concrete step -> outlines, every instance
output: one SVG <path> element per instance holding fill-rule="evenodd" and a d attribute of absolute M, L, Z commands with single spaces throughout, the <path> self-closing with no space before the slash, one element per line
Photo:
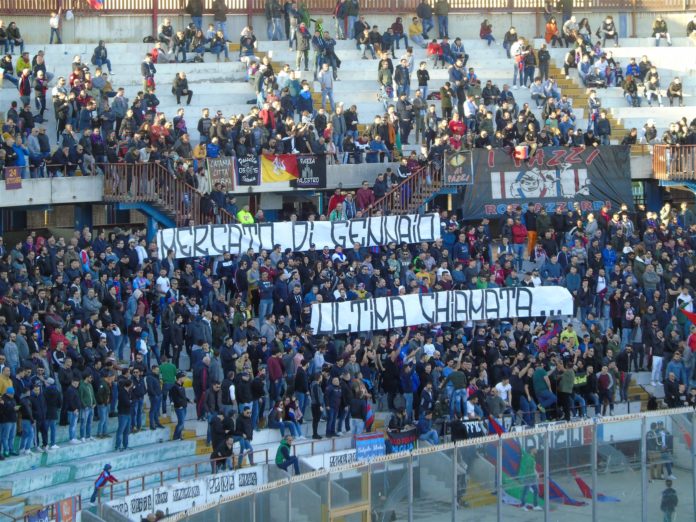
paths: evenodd
<path fill-rule="evenodd" d="M 26 471 L 18 472 L 0 479 L 0 490 L 11 491 L 12 496 L 22 495 L 33 490 L 66 482 L 72 478 L 72 470 L 71 466 L 54 466 L 49 468 L 39 468 Z"/>

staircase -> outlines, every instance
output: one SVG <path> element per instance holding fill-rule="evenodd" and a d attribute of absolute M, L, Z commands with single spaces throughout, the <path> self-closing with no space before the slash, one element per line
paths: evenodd
<path fill-rule="evenodd" d="M 212 222 L 212 216 L 203 212 L 201 208 L 201 197 L 196 189 L 170 174 L 164 167 L 157 163 L 135 164 L 120 163 L 104 165 L 104 201 L 117 203 L 122 210 L 131 209 L 139 210 L 163 226 L 170 227 L 206 224 Z M 233 216 L 221 208 L 218 215 L 221 225 L 234 222 Z"/>
<path fill-rule="evenodd" d="M 572 99 L 574 107 L 582 107 L 587 111 L 588 101 L 589 89 L 579 83 L 575 77 L 566 78 L 562 69 L 550 63 L 549 75 L 557 80 L 558 85 L 562 93 Z M 629 132 L 612 114 L 609 108 L 607 111 L 607 118 L 610 122 L 611 126 L 611 139 L 616 141 L 616 143 L 620 143 Z M 596 89 L 597 94 L 601 101 L 602 89 Z"/>
<path fill-rule="evenodd" d="M 373 207 L 372 216 L 379 212 L 386 215 L 397 214 L 411 214 L 424 212 L 427 204 L 431 201 L 445 189 L 443 181 L 442 170 L 433 168 L 430 164 L 418 169 L 402 182 L 393 186 L 384 196 L 376 201 Z"/>

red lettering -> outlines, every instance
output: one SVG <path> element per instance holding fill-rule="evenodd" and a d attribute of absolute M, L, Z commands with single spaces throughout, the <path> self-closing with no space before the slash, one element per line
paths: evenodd
<path fill-rule="evenodd" d="M 541 203 L 536 203 L 534 206 L 535 212 L 539 213 L 542 207 Z"/>
<path fill-rule="evenodd" d="M 488 167 L 490 168 L 494 168 L 495 164 L 495 151 L 496 150 L 492 149 L 488 151 Z"/>
<path fill-rule="evenodd" d="M 528 165 L 530 168 L 537 164 L 538 164 L 540 168 L 544 166 L 544 153 L 542 149 L 538 149 L 532 158 L 529 159 Z"/>
<path fill-rule="evenodd" d="M 593 210 L 592 205 L 590 201 L 581 201 L 580 204 L 581 210 L 584 211 L 591 211 Z"/>
<path fill-rule="evenodd" d="M 585 159 L 585 164 L 589 166 L 600 154 L 600 149 L 598 148 L 594 148 L 591 152 Z"/>
<path fill-rule="evenodd" d="M 560 165 L 567 152 L 563 149 L 558 149 L 553 151 L 552 156 L 548 161 L 547 164 L 548 167 L 555 167 Z"/>
<path fill-rule="evenodd" d="M 497 214 L 496 209 L 496 205 L 485 205 L 484 208 L 484 213 L 487 215 L 493 215 Z"/>
<path fill-rule="evenodd" d="M 567 203 L 565 202 L 559 202 L 558 204 L 558 208 L 563 212 L 567 211 Z"/>
<path fill-rule="evenodd" d="M 581 163 L 582 159 L 578 156 L 585 150 L 583 147 L 574 147 L 570 149 L 570 153 L 566 157 L 566 162 L 572 164 Z"/>

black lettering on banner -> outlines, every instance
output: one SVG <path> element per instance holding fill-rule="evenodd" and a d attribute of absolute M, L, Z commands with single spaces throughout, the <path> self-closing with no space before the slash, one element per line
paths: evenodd
<path fill-rule="evenodd" d="M 168 502 L 168 493 L 167 489 L 162 491 L 156 492 L 154 495 L 154 501 L 155 505 L 167 504 Z"/>
<path fill-rule="evenodd" d="M 160 250 L 160 256 L 159 254 L 160 261 L 166 259 L 168 250 L 176 250 L 175 242 L 177 233 L 177 229 L 164 229 L 159 231 L 158 239 L 158 243 Z"/>
<path fill-rule="evenodd" d="M 435 323 L 434 317 L 434 313 L 432 311 L 433 294 L 418 294 L 419 303 L 423 317 L 427 320 L 428 323 Z"/>
<path fill-rule="evenodd" d="M 194 250 L 193 255 L 198 256 L 200 255 L 205 256 L 209 255 L 209 249 L 207 246 L 203 246 L 207 239 L 208 238 L 209 228 L 207 225 L 200 225 L 195 227 L 194 228 Z M 203 234 L 199 234 L 200 231 Z"/>
<path fill-rule="evenodd" d="M 516 306 L 515 317 L 532 317 L 533 293 L 529 288 L 525 287 L 517 287 Z"/>
<path fill-rule="evenodd" d="M 241 244 L 243 232 L 243 227 L 240 225 L 233 224 L 228 226 L 228 252 L 235 254 L 241 253 L 242 249 L 242 244 Z"/>
<path fill-rule="evenodd" d="M 484 293 L 485 305 L 485 313 L 487 319 L 497 319 L 501 318 L 500 311 L 500 305 L 498 293 L 496 289 L 483 289 L 482 292 Z M 492 314 L 495 314 L 495 317 L 492 317 Z"/>
<path fill-rule="evenodd" d="M 179 501 L 196 498 L 200 495 L 200 485 L 192 486 L 178 488 L 173 491 L 173 502 Z"/>
<path fill-rule="evenodd" d="M 325 329 L 322 327 L 323 311 L 326 304 L 318 303 L 313 306 L 315 307 L 312 309 L 317 311 L 317 324 L 315 329 L 312 333 L 315 335 L 321 335 L 327 333 L 332 333 L 333 329 L 333 323 L 330 329 Z"/>
<path fill-rule="evenodd" d="M 330 247 L 334 247 L 338 245 L 345 247 L 347 246 L 346 240 L 349 232 L 349 222 L 344 220 L 340 220 L 331 222 L 331 230 L 330 235 L 333 245 L 320 245 L 320 247 L 328 246 Z"/>
<path fill-rule="evenodd" d="M 380 218 L 367 218 L 367 243 L 371 245 L 382 245 L 384 244 L 382 240 L 384 236 L 383 232 L 382 221 L 384 221 Z"/>
<path fill-rule="evenodd" d="M 470 314 L 470 320 L 477 320 L 484 319 L 484 294 L 479 291 L 468 291 L 469 298 Z M 473 296 L 478 296 L 478 308 L 475 304 L 475 297 Z"/>
<path fill-rule="evenodd" d="M 413 243 L 413 228 L 412 224 L 411 217 L 407 215 L 403 215 L 401 216 L 397 216 L 399 238 L 400 242 Z"/>
<path fill-rule="evenodd" d="M 131 499 L 130 506 L 130 513 L 134 515 L 147 511 L 153 511 L 152 499 L 152 495 L 148 493 L 148 495 L 141 497 Z"/>
<path fill-rule="evenodd" d="M 368 300 L 360 300 L 356 301 L 350 301 L 350 311 L 357 314 L 357 319 L 355 329 L 356 327 L 356 331 L 363 331 L 361 322 L 363 314 L 362 313 L 362 309 L 368 310 Z"/>
<path fill-rule="evenodd" d="M 305 249 L 305 244 L 309 235 L 309 228 L 310 222 L 295 222 L 291 224 L 292 228 L 292 242 L 294 251 L 301 251 Z M 301 242 L 298 243 L 298 234 L 301 234 Z"/>
<path fill-rule="evenodd" d="M 435 222 L 435 214 L 426 214 L 422 215 L 418 215 L 418 223 L 419 241 L 434 241 L 436 237 Z M 429 230 L 428 234 L 424 236 L 422 231 L 423 225 L 429 226 Z"/>
<path fill-rule="evenodd" d="M 436 320 L 435 323 L 448 323 L 451 321 L 449 312 L 450 310 L 449 301 L 450 303 L 450 292 L 438 292 L 434 294 L 434 316 Z"/>
<path fill-rule="evenodd" d="M 374 329 L 377 330 L 392 329 L 389 300 L 394 298 L 389 296 L 389 298 L 373 300 L 374 306 Z M 383 313 L 380 313 L 379 307 L 379 303 L 384 303 Z"/>
<path fill-rule="evenodd" d="M 252 472 L 248 473 L 239 473 L 239 487 L 250 487 L 258 485 L 258 478 L 256 472 Z"/>
<path fill-rule="evenodd" d="M 463 291 L 452 291 L 453 299 L 453 309 L 452 320 L 456 322 L 469 320 L 469 315 L 467 294 Z"/>
<path fill-rule="evenodd" d="M 503 303 L 505 304 L 505 309 L 501 310 L 502 316 L 508 318 L 512 317 L 516 317 L 516 314 L 512 313 L 511 306 L 516 294 L 516 287 L 504 287 L 499 289 Z"/>
<path fill-rule="evenodd" d="M 347 333 L 351 331 L 351 323 L 349 319 L 345 322 L 347 323 L 345 328 L 341 328 L 341 323 L 340 325 L 339 319 L 340 303 L 332 303 L 333 310 L 333 314 L 334 332 L 337 334 L 343 333 Z"/>
<path fill-rule="evenodd" d="M 190 245 L 190 241 L 192 241 L 193 235 L 193 230 L 192 226 L 187 228 L 182 228 L 176 229 L 176 235 L 177 251 L 183 254 L 179 257 L 192 257 L 192 250 Z"/>
<path fill-rule="evenodd" d="M 258 246 L 254 248 L 258 252 L 264 249 L 271 250 L 275 244 L 275 230 L 276 224 L 270 222 L 266 223 L 258 223 Z M 282 223 L 281 225 L 287 225 L 286 223 Z M 285 229 L 286 227 L 282 227 Z"/>
<path fill-rule="evenodd" d="M 111 508 L 120 513 L 123 514 L 127 515 L 129 511 L 128 508 L 128 503 L 124 501 L 116 504 L 110 505 Z"/>
<path fill-rule="evenodd" d="M 351 452 L 352 453 L 348 453 L 341 455 L 334 455 L 329 457 L 329 467 L 331 468 L 345 465 L 353 463 L 356 459 L 356 454 Z"/>
<path fill-rule="evenodd" d="M 407 318 L 406 313 L 406 309 L 404 301 L 400 296 L 395 296 L 390 298 L 389 303 L 389 310 L 391 317 L 391 325 L 408 326 Z M 400 310 L 397 311 L 397 303 Z"/>
<path fill-rule="evenodd" d="M 208 480 L 208 491 L 211 493 L 229 493 L 235 489 L 235 479 L 234 475 L 223 475 L 221 476 L 214 477 Z"/>
<path fill-rule="evenodd" d="M 211 247 L 215 254 L 222 255 L 225 251 L 224 243 L 224 239 L 227 235 L 227 229 L 228 225 L 212 225 L 210 233 L 210 241 Z M 215 241 L 218 235 L 222 237 L 222 241 Z M 217 246 L 219 244 L 222 246 Z M 221 238 L 217 238 L 218 240 Z"/>
<path fill-rule="evenodd" d="M 258 222 L 253 224 L 246 224 L 242 226 L 242 233 L 245 238 L 246 242 L 246 246 L 242 252 L 244 252 L 250 248 L 256 250 L 258 249 L 254 247 L 259 243 L 259 235 Z"/>
<path fill-rule="evenodd" d="M 349 237 L 351 244 L 359 243 L 363 247 L 368 246 L 368 242 L 367 219 L 363 218 L 358 218 L 349 221 Z"/>
<path fill-rule="evenodd" d="M 393 242 L 399 243 L 399 239 L 398 222 L 396 216 L 386 216 L 378 218 L 381 222 L 381 227 L 383 231 L 383 238 L 386 244 Z"/>

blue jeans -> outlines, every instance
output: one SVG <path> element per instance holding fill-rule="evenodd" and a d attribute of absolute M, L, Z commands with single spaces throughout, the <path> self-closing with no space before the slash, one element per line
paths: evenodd
<path fill-rule="evenodd" d="M 161 401 L 162 409 L 162 413 L 165 414 L 167 413 L 167 400 L 169 396 L 169 393 L 172 387 L 173 387 L 173 383 L 163 383 L 163 396 L 162 394 L 163 400 Z"/>
<path fill-rule="evenodd" d="M 99 419 L 97 427 L 97 436 L 101 436 L 107 434 L 108 427 L 109 405 L 98 405 L 97 408 L 99 416 Z"/>
<path fill-rule="evenodd" d="M 0 447 L 4 456 L 14 452 L 14 440 L 16 433 L 16 422 L 7 422 L 0 425 Z"/>
<path fill-rule="evenodd" d="M 174 431 L 173 440 L 177 440 L 182 438 L 182 433 L 184 428 L 184 424 L 186 415 L 186 408 L 176 408 L 175 411 L 177 419 L 177 424 Z"/>
<path fill-rule="evenodd" d="M 534 484 L 524 484 L 521 495 L 520 500 L 523 506 L 525 505 L 525 499 L 528 491 L 531 490 L 533 497 L 533 505 L 536 506 L 538 505 L 538 495 L 539 497 L 538 485 Z"/>
<path fill-rule="evenodd" d="M 466 404 L 468 393 L 466 388 L 462 388 L 453 391 L 452 396 L 450 402 L 450 416 L 452 417 L 455 412 L 459 415 L 463 415 L 466 410 Z"/>
<path fill-rule="evenodd" d="M 414 397 L 412 392 L 410 393 L 404 393 L 403 396 L 405 400 L 406 413 L 406 417 L 409 422 L 413 419 L 413 401 Z"/>
<path fill-rule="evenodd" d="M 359 419 L 351 418 L 351 434 L 354 436 L 360 435 L 364 432 L 365 422 L 361 419 Z"/>
<path fill-rule="evenodd" d="M 16 87 L 18 87 L 19 83 L 19 80 L 14 75 L 7 73 L 6 72 L 3 76 L 3 78 L 9 81 Z"/>
<path fill-rule="evenodd" d="M 404 41 L 404 47 L 407 48 L 408 46 L 408 38 L 406 34 L 402 32 L 402 34 L 394 36 L 394 44 L 396 47 L 396 49 L 400 49 L 400 47 L 399 43 L 402 38 Z"/>
<path fill-rule="evenodd" d="M 91 438 L 91 431 L 93 416 L 93 408 L 82 408 L 80 411 L 80 438 Z"/>
<path fill-rule="evenodd" d="M 52 446 L 56 444 L 56 430 L 57 420 L 55 419 L 49 419 L 45 422 L 47 422 L 48 431 L 49 435 L 49 445 Z"/>
<path fill-rule="evenodd" d="M 322 88 L 322 100 L 321 105 L 323 108 L 325 100 L 328 98 L 330 107 L 330 110 L 333 114 L 335 107 L 335 103 L 333 97 L 333 89 L 331 88 Z"/>
<path fill-rule="evenodd" d="M 62 43 L 60 35 L 59 29 L 55 28 L 51 28 L 50 33 L 50 39 L 49 44 L 53 44 L 54 36 L 56 37 L 57 43 L 57 44 L 61 44 Z"/>
<path fill-rule="evenodd" d="M 426 18 L 422 19 L 422 22 L 423 30 L 422 34 L 424 38 L 427 38 L 430 30 L 433 29 L 434 25 L 432 17 L 428 18 Z"/>
<path fill-rule="evenodd" d="M 524 243 L 519 244 L 515 243 L 512 245 L 515 256 L 515 262 L 518 268 L 518 271 L 522 269 L 523 263 L 523 258 L 526 251 L 526 247 Z"/>
<path fill-rule="evenodd" d="M 131 426 L 140 429 L 142 426 L 142 416 L 144 399 L 139 399 L 137 400 L 133 400 L 131 404 Z"/>
<path fill-rule="evenodd" d="M 296 438 L 300 436 L 301 433 L 297 424 L 291 421 L 280 421 L 278 425 L 282 438 L 283 436 L 284 438 L 286 429 L 289 430 L 291 435 Z"/>
<path fill-rule="evenodd" d="M 225 58 L 229 58 L 229 54 L 227 45 L 216 45 L 211 47 L 210 51 L 211 53 L 216 55 L 217 58 L 219 58 L 221 52 L 225 54 Z"/>
<path fill-rule="evenodd" d="M 342 408 L 339 408 L 337 424 L 337 431 L 349 431 L 350 427 L 350 419 L 349 410 L 346 406 Z"/>
<path fill-rule="evenodd" d="M 202 25 L 203 17 L 201 16 L 192 16 L 192 21 L 196 27 L 200 30 L 202 30 Z"/>
<path fill-rule="evenodd" d="M 296 476 L 299 475 L 299 465 L 297 457 L 293 456 L 279 464 L 276 465 L 285 471 L 292 465 Z"/>
<path fill-rule="evenodd" d="M 543 408 L 547 409 L 551 407 L 557 403 L 557 397 L 550 390 L 546 390 L 537 393 L 537 399 Z"/>
<path fill-rule="evenodd" d="M 336 433 L 336 425 L 335 427 L 337 416 L 337 408 L 332 407 L 327 409 L 327 419 L 326 434 L 327 436 L 332 435 Z"/>
<path fill-rule="evenodd" d="M 433 445 L 435 445 L 439 444 L 439 438 L 436 430 L 432 429 L 431 430 L 427 432 L 422 434 L 419 436 L 419 440 L 425 441 Z"/>
<path fill-rule="evenodd" d="M 524 394 L 520 398 L 520 410 L 525 423 L 530 427 L 534 427 L 535 423 L 535 412 L 537 408 L 536 404 L 533 399 L 528 399 Z"/>
<path fill-rule="evenodd" d="M 159 426 L 159 416 L 162 400 L 161 394 L 156 396 L 150 396 L 149 424 L 150 428 L 154 428 Z"/>
<path fill-rule="evenodd" d="M 116 436 L 115 445 L 115 449 L 118 450 L 121 448 L 125 449 L 128 448 L 128 439 L 131 428 L 131 414 L 118 414 L 118 426 Z"/>
<path fill-rule="evenodd" d="M 261 299 L 259 305 L 259 322 L 264 321 L 265 317 L 273 312 L 274 303 L 273 299 Z"/>
<path fill-rule="evenodd" d="M 28 420 L 21 420 L 22 430 L 22 434 L 19 447 L 20 451 L 25 450 L 29 450 L 33 446 L 34 434 L 34 428 L 33 423 Z"/>
<path fill-rule="evenodd" d="M 446 36 L 448 37 L 448 15 L 437 15 L 439 37 L 442 38 Z"/>
<path fill-rule="evenodd" d="M 303 392 L 295 392 L 295 395 L 297 399 L 298 405 L 298 407 L 302 414 L 302 418 L 304 418 L 307 402 L 307 394 Z"/>
<path fill-rule="evenodd" d="M 77 424 L 79 416 L 79 412 L 74 412 L 68 411 L 67 415 L 68 417 L 68 422 L 69 426 L 68 428 L 69 436 L 69 440 L 73 440 L 77 438 Z"/>
<path fill-rule="evenodd" d="M 485 35 L 487 36 L 481 37 L 487 41 L 488 46 L 490 46 L 495 40 L 494 36 L 491 34 Z M 508 58 L 510 57 L 509 52 L 509 45 L 506 49 L 507 55 L 508 53 Z"/>
<path fill-rule="evenodd" d="M 230 39 L 228 39 L 227 30 L 227 22 L 225 21 L 215 21 L 215 30 L 218 31 L 222 31 L 224 37 L 226 41 Z"/>
<path fill-rule="evenodd" d="M 587 416 L 587 404 L 585 400 L 581 395 L 577 394 L 573 394 L 573 403 L 576 409 L 578 409 L 583 417 Z"/>
<path fill-rule="evenodd" d="M 111 63 L 109 59 L 105 59 L 103 60 L 99 58 L 98 58 L 94 61 L 96 62 L 96 66 L 101 68 L 104 65 L 106 65 L 110 74 L 112 71 Z"/>
<path fill-rule="evenodd" d="M 354 27 L 356 20 L 357 17 L 352 15 L 348 15 L 350 16 L 347 16 L 348 24 L 348 33 L 347 38 L 350 40 L 355 39 L 356 36 L 354 32 Z"/>
<path fill-rule="evenodd" d="M 621 350 L 623 351 L 626 347 L 629 342 L 630 339 L 632 334 L 632 328 L 622 328 L 621 343 Z"/>

